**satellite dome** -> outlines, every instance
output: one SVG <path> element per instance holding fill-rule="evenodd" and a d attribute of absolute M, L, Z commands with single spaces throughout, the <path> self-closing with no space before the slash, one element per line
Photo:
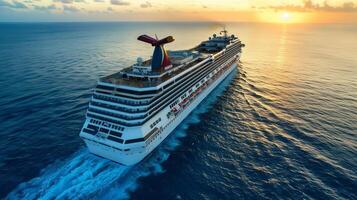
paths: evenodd
<path fill-rule="evenodd" d="M 143 61 L 143 58 L 139 57 L 137 59 L 137 63 L 138 65 L 142 65 Z"/>

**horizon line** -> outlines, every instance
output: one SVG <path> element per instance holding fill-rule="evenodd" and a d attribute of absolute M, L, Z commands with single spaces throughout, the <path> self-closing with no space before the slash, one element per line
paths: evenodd
<path fill-rule="evenodd" d="M 198 21 L 178 20 L 170 20 L 166 21 L 156 20 L 107 20 L 91 20 L 85 21 L 87 20 L 69 21 L 60 21 L 62 20 L 47 21 L 1 21 L 0 19 L 0 23 L 4 24 L 19 23 L 27 24 L 36 23 L 241 23 L 262 24 L 277 24 L 286 25 L 317 24 L 357 24 L 357 22 L 307 22 L 285 23 L 268 22 L 256 21 L 212 21 L 206 20 L 208 21 L 202 20 L 203 21 L 196 20 Z"/>

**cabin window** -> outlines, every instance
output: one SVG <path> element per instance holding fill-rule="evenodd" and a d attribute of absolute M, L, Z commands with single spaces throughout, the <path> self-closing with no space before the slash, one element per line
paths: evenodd
<path fill-rule="evenodd" d="M 144 138 L 138 138 L 136 139 L 126 140 L 125 143 L 126 144 L 134 143 L 139 142 L 143 142 L 144 140 Z"/>
<path fill-rule="evenodd" d="M 100 128 L 100 130 L 99 128 L 100 132 L 107 133 L 109 132 L 109 130 L 104 128 Z"/>
<path fill-rule="evenodd" d="M 115 131 L 110 131 L 110 134 L 115 136 L 120 137 L 122 136 L 122 133 Z"/>
<path fill-rule="evenodd" d="M 108 139 L 111 140 L 121 143 L 123 143 L 123 139 L 117 138 L 118 137 L 108 136 Z"/>
<path fill-rule="evenodd" d="M 98 127 L 90 124 L 88 124 L 87 128 L 94 130 L 98 130 Z"/>
<path fill-rule="evenodd" d="M 97 85 L 96 89 L 97 88 L 99 89 L 110 90 L 114 90 L 114 87 L 112 87 L 101 85 Z"/>

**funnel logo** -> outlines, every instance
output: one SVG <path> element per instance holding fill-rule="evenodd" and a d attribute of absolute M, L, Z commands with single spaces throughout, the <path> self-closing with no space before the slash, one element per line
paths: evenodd
<path fill-rule="evenodd" d="M 138 37 L 138 40 L 148 43 L 155 47 L 154 52 L 152 58 L 152 64 L 151 62 L 152 70 L 155 71 L 162 71 L 167 66 L 171 65 L 168 55 L 165 49 L 164 48 L 164 44 L 166 44 L 174 41 L 174 38 L 171 36 L 169 36 L 163 39 L 159 40 L 158 40 L 146 35 L 142 35 Z"/>

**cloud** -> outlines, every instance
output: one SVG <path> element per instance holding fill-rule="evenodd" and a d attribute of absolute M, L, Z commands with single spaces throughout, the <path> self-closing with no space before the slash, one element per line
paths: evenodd
<path fill-rule="evenodd" d="M 330 5 L 326 0 L 321 6 L 321 4 L 315 3 L 311 0 L 305 0 L 302 5 L 295 5 L 289 4 L 278 6 L 261 7 L 264 9 L 273 9 L 277 11 L 282 11 L 282 10 L 286 11 L 299 12 L 309 12 L 313 11 L 330 12 L 357 12 L 357 6 L 352 2 L 344 2 L 342 5 L 338 6 L 334 6 Z"/>
<path fill-rule="evenodd" d="M 146 2 L 141 4 L 140 7 L 143 8 L 148 8 L 152 7 L 152 4 L 150 2 L 146 1 Z"/>
<path fill-rule="evenodd" d="M 81 10 L 77 8 L 78 7 L 64 5 L 63 8 L 64 11 L 67 12 L 78 12 Z"/>
<path fill-rule="evenodd" d="M 59 2 L 63 4 L 71 4 L 75 2 L 78 3 L 86 3 L 86 1 L 84 0 L 53 0 L 53 2 Z"/>
<path fill-rule="evenodd" d="M 131 4 L 130 3 L 122 0 L 112 0 L 110 1 L 112 5 L 126 6 Z"/>
<path fill-rule="evenodd" d="M 24 9 L 28 8 L 25 4 L 17 1 L 12 1 L 14 2 L 10 3 L 6 1 L 0 0 L 0 7 L 6 7 L 16 9 Z"/>
<path fill-rule="evenodd" d="M 12 4 L 9 3 L 5 1 L 1 0 L 0 1 L 0 7 L 12 7 Z"/>
<path fill-rule="evenodd" d="M 56 5 L 53 4 L 48 6 L 43 6 L 33 5 L 33 7 L 35 10 L 44 11 L 56 10 L 57 9 Z"/>
<path fill-rule="evenodd" d="M 28 8 L 26 5 L 20 2 L 15 1 L 13 2 L 14 6 L 13 8 L 21 8 L 19 9 L 24 8 Z"/>
<path fill-rule="evenodd" d="M 53 2 L 60 2 L 64 4 L 72 4 L 73 2 L 73 0 L 53 0 Z"/>

